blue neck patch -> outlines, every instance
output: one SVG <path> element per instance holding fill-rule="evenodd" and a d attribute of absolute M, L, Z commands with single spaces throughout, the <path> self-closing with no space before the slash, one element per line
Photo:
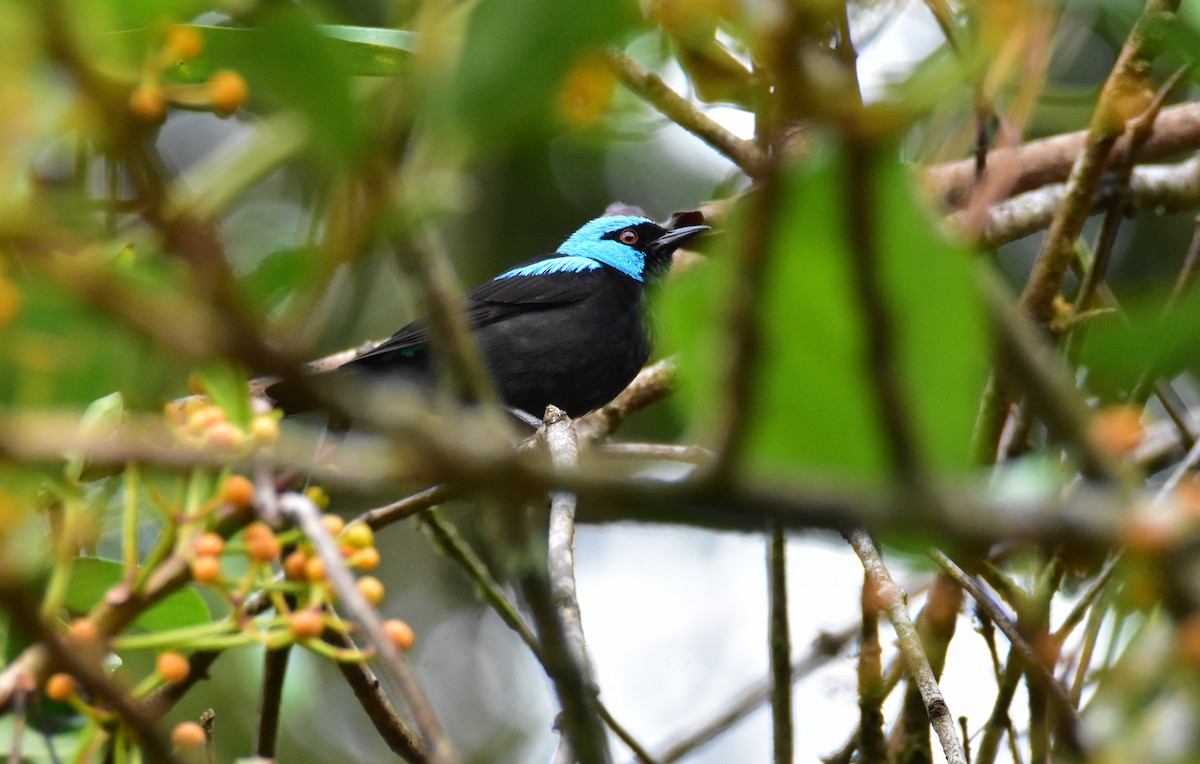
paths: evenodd
<path fill-rule="evenodd" d="M 574 233 L 558 248 L 557 252 L 568 257 L 563 259 L 585 259 L 614 268 L 636 280 L 642 281 L 645 263 L 643 253 L 631 247 L 611 239 L 602 239 L 605 235 L 622 229 L 653 221 L 639 216 L 604 216 L 590 221 Z"/>
<path fill-rule="evenodd" d="M 538 276 L 556 273 L 575 273 L 601 268 L 600 263 L 586 257 L 570 256 L 561 256 L 538 261 L 508 271 L 494 278 L 499 279 L 522 276 Z"/>

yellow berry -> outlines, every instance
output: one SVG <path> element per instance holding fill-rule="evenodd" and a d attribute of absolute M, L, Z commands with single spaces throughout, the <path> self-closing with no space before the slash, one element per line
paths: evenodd
<path fill-rule="evenodd" d="M 242 76 L 235 72 L 228 70 L 223 70 L 215 73 L 209 80 L 207 84 L 208 97 L 213 110 L 218 116 L 225 117 L 232 115 L 246 102 L 248 95 L 248 87 Z"/>
<path fill-rule="evenodd" d="M 171 736 L 172 744 L 180 749 L 197 748 L 206 744 L 206 736 L 204 730 L 198 723 L 188 721 L 178 724 L 172 731 Z"/>
<path fill-rule="evenodd" d="M 225 541 L 216 533 L 209 532 L 203 534 L 196 539 L 194 550 L 196 555 L 201 556 L 210 556 L 215 557 L 220 555 L 224 551 Z"/>
<path fill-rule="evenodd" d="M 166 101 L 161 88 L 155 83 L 144 83 L 133 90 L 129 97 L 129 107 L 132 113 L 141 120 L 148 122 L 158 122 L 164 117 L 166 110 Z"/>
<path fill-rule="evenodd" d="M 415 642 L 415 635 L 411 627 L 404 621 L 397 619 L 389 619 L 383 623 L 383 630 L 385 634 L 396 646 L 402 650 L 407 651 L 411 649 Z"/>
<path fill-rule="evenodd" d="M 383 584 L 376 578 L 371 576 L 364 576 L 357 581 L 356 585 L 360 593 L 373 605 L 379 605 L 383 600 L 385 593 Z"/>
<path fill-rule="evenodd" d="M 306 498 L 307 498 L 320 509 L 324 510 L 328 508 L 330 501 L 328 496 L 323 489 L 318 486 L 310 486 L 303 491 Z"/>
<path fill-rule="evenodd" d="M 168 651 L 161 654 L 156 661 L 156 671 L 167 683 L 177 684 L 186 680 L 190 672 L 190 665 L 188 659 L 178 652 Z"/>
<path fill-rule="evenodd" d="M 217 557 L 207 555 L 198 557 L 191 562 L 191 569 L 192 577 L 197 583 L 206 584 L 215 584 L 220 580 L 221 574 L 221 564 Z"/>
<path fill-rule="evenodd" d="M 276 418 L 270 415 L 261 415 L 254 418 L 251 427 L 251 436 L 254 442 L 259 445 L 270 445 L 276 442 L 279 436 L 279 424 Z"/>
<path fill-rule="evenodd" d="M 320 613 L 314 610 L 307 609 L 295 612 L 289 617 L 288 626 L 289 630 L 296 639 L 307 639 L 319 637 L 324 629 L 324 623 Z"/>
<path fill-rule="evenodd" d="M 57 701 L 64 701 L 75 694 L 77 685 L 75 680 L 71 675 L 63 673 L 56 673 L 49 677 L 46 683 L 45 690 L 47 697 Z"/>
<path fill-rule="evenodd" d="M 334 537 L 340 534 L 345 527 L 345 521 L 339 516 L 331 514 L 324 514 L 321 519 L 327 533 Z"/>
<path fill-rule="evenodd" d="M 204 43 L 203 37 L 196 28 L 189 26 L 174 26 L 168 31 L 165 47 L 168 54 L 173 58 L 181 60 L 186 60 L 194 58 L 202 52 Z"/>
<path fill-rule="evenodd" d="M 222 489 L 222 498 L 236 507 L 248 507 L 252 505 L 254 498 L 254 484 L 247 478 L 240 475 L 231 475 L 225 482 Z"/>
<path fill-rule="evenodd" d="M 358 549 L 364 549 L 373 546 L 374 542 L 374 534 L 370 527 L 364 523 L 358 522 L 350 525 L 343 532 L 340 539 L 352 547 Z"/>

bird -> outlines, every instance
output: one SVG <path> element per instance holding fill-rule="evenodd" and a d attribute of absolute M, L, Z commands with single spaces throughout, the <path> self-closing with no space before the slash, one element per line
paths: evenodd
<path fill-rule="evenodd" d="M 564 240 L 552 253 L 523 262 L 492 278 L 465 296 L 465 315 L 499 400 L 527 421 L 539 420 L 551 403 L 574 419 L 609 402 L 633 380 L 652 352 L 645 322 L 646 291 L 669 270 L 674 251 L 710 229 L 703 224 L 669 228 L 638 215 L 607 215 L 589 221 Z M 264 392 L 288 415 L 322 407 L 326 396 L 314 397 L 313 390 L 337 389 L 338 381 L 354 375 L 357 384 L 396 380 L 428 386 L 436 377 L 436 358 L 426 321 L 419 319 L 400 328 L 392 336 L 338 368 L 301 379 L 284 379 L 267 386 Z"/>

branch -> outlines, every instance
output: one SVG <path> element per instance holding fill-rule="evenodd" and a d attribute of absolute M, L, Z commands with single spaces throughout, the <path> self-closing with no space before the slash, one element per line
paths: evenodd
<path fill-rule="evenodd" d="M 753 179 L 763 175 L 768 160 L 761 150 L 750 141 L 739 138 L 731 133 L 689 101 L 671 90 L 657 75 L 642 68 L 630 57 L 618 49 L 610 47 L 605 53 L 608 63 L 622 83 L 670 120 L 692 133 L 734 163 Z"/>
<path fill-rule="evenodd" d="M 1078 131 L 1027 143 L 1018 147 L 994 150 L 989 153 L 989 161 L 1003 162 L 1018 169 L 1009 193 L 1016 194 L 1065 180 L 1085 144 L 1088 131 Z M 1141 148 L 1139 155 L 1144 161 L 1155 161 L 1200 148 L 1200 103 L 1189 103 L 1164 109 L 1156 121 L 1154 133 Z M 923 185 L 929 195 L 949 208 L 958 208 L 967 200 L 976 181 L 975 158 L 929 167 L 922 174 Z M 1113 154 L 1120 155 L 1127 150 L 1127 140 L 1116 141 Z"/>
<path fill-rule="evenodd" d="M 853 530 L 845 535 L 862 562 L 882 609 L 886 610 L 896 632 L 900 651 L 904 658 L 910 676 L 917 686 L 924 701 L 931 723 L 940 741 L 948 764 L 967 764 L 964 751 L 956 729 L 954 719 L 943 697 L 921 643 L 920 637 L 908 613 L 905 594 L 895 583 L 866 531 Z"/>
<path fill-rule="evenodd" d="M 379 658 L 382 673 L 390 680 L 408 706 L 428 752 L 429 761 L 435 764 L 453 762 L 457 758 L 408 662 L 399 649 L 386 635 L 379 615 L 358 589 L 338 547 L 322 523 L 319 509 L 305 496 L 294 493 L 285 493 L 278 498 L 279 510 L 297 525 L 313 543 L 314 549 L 325 564 L 328 580 L 338 595 L 340 606 L 363 631 Z"/>
<path fill-rule="evenodd" d="M 531 602 L 538 624 L 548 673 L 555 685 L 563 710 L 560 722 L 563 734 L 560 750 L 560 760 L 565 746 L 573 752 L 570 761 L 578 760 L 582 764 L 605 762 L 610 760 L 603 726 L 590 698 L 598 694 L 593 683 L 583 630 L 574 574 L 574 540 L 576 497 L 569 492 L 555 491 L 550 494 L 549 527 L 547 549 L 547 578 L 549 603 Z M 545 412 L 545 426 L 540 434 L 556 469 L 575 468 L 578 458 L 577 442 L 570 419 L 559 409 L 550 405 Z M 554 612 L 547 612 L 545 604 L 551 604 Z"/>

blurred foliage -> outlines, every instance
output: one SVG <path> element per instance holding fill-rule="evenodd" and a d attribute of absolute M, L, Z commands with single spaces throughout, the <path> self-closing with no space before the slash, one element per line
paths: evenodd
<path fill-rule="evenodd" d="M 902 401 L 922 466 L 995 502 L 1070 496 L 1078 467 L 1039 421 L 1031 421 L 1007 466 L 981 474 L 969 449 L 996 345 L 978 289 L 979 272 L 998 267 L 1019 291 L 1043 243 L 1043 233 L 986 253 L 945 230 L 913 167 L 969 156 L 981 124 L 987 140 L 1030 139 L 1088 127 L 1102 86 L 1143 3 L 988 0 L 982 3 L 491 0 L 464 3 L 406 0 L 0 0 L 0 589 L 10 594 L 3 626 L 8 667 L 28 655 L 38 617 L 82 652 L 104 638 L 107 668 L 142 697 L 163 686 L 149 653 L 229 648 L 213 679 L 167 717 L 181 722 L 213 704 L 233 732 L 219 737 L 221 761 L 249 751 L 260 648 L 307 647 L 288 681 L 282 761 L 386 758 L 334 666 L 341 654 L 297 623 L 332 600 L 312 546 L 298 531 L 252 524 L 250 472 L 291 487 L 320 438 L 257 407 L 246 393 L 250 378 L 381 337 L 420 313 L 423 296 L 413 263 L 440 243 L 464 286 L 543 251 L 614 201 L 638 205 L 656 219 L 707 203 L 714 231 L 697 245 L 705 253 L 664 284 L 654 306 L 661 354 L 677 354 L 680 371 L 675 397 L 628 422 L 631 439 L 713 446 L 729 419 L 731 366 L 747 336 L 729 323 L 752 280 L 751 313 L 760 335 L 748 376 L 743 479 L 803 490 L 810 482 L 886 492 L 896 475 L 871 355 L 873 327 L 855 279 L 864 238 L 871 250 Z M 1167 521 L 1129 514 L 1129 563 L 1089 611 L 1088 640 L 1112 635 L 1087 680 L 1082 713 L 1096 760 L 1188 761 L 1200 752 L 1194 714 L 1176 727 L 1183 744 L 1154 748 L 1155 731 L 1197 705 L 1200 617 L 1191 609 L 1197 577 L 1187 541 L 1198 503 L 1185 480 Z M 387 588 L 386 610 L 409 619 L 437 662 L 435 698 L 468 760 L 527 762 L 545 753 L 553 711 L 539 665 L 476 602 L 476 585 L 414 533 L 395 533 L 375 580 L 380 551 L 333 530 L 363 589 Z M 1190 220 L 1131 209 L 1104 282 L 1124 311 L 1068 314 L 1076 283 L 1069 280 L 1060 302 L 1074 333 L 1054 372 L 1078 382 L 1080 408 L 1137 407 L 1094 439 L 1126 459 L 1161 413 L 1131 395 L 1150 378 L 1176 381 L 1186 406 L 1197 406 L 1200 300 L 1194 292 L 1165 309 L 1192 232 Z M 972 570 L 1003 595 L 1036 646 L 1052 645 L 1049 618 L 1093 582 L 1094 564 L 1051 545 L 975 559 Z M 360 459 L 352 437 L 347 460 L 325 474 L 340 486 L 325 523 L 401 498 L 442 454 L 420 442 L 391 444 Z M 94 761 L 123 726 L 72 694 L 67 705 L 44 705 L 54 748 Z M 1188 3 L 1151 29 L 1156 57 L 1132 103 L 1196 55 L 1200 14 Z M 653 95 L 627 89 L 605 56 L 618 54 L 657 74 L 696 111 L 671 121 Z M 165 569 L 176 583 L 112 633 L 83 640 L 73 631 L 120 608 Z M 766 191 L 720 152 L 708 116 L 775 167 Z M 496 570 L 516 569 L 468 503 L 449 512 Z M 1077 637 L 1052 647 L 1060 674 L 1081 654 Z M 891 541 L 909 550 L 943 529 L 915 526 Z M 53 761 L 44 741 L 26 732 L 24 760 Z M 393 473 L 356 483 L 367 464 L 394 466 Z M 0 720 L 0 749 L 13 747 L 12 714 Z M 275 608 L 259 616 L 243 609 L 259 593 Z M 1194 99 L 1196 67 L 1172 99 Z M 1139 471 L 1182 460 L 1179 447 Z M 311 721 L 337 728 L 311 741 Z M 1157 483 L 1122 487 L 1142 499 Z M 928 14 L 948 6 L 941 31 Z M 313 502 L 329 499 L 301 478 Z M 331 613 L 318 626 L 346 627 Z M 141 437 L 126 454 L 124 432 Z"/>

